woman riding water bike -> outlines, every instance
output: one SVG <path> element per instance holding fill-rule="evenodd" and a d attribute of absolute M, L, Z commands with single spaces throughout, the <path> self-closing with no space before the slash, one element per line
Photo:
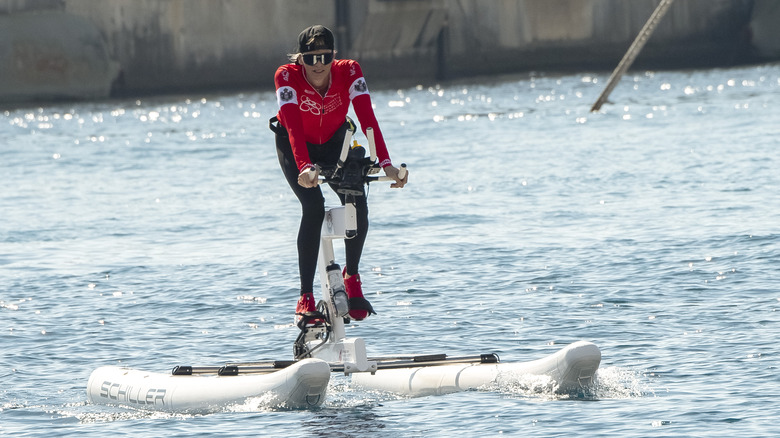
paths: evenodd
<path fill-rule="evenodd" d="M 270 127 L 276 134 L 276 145 L 279 162 L 286 179 L 302 206 L 302 215 L 297 240 L 298 260 L 301 290 L 296 309 L 296 318 L 303 318 L 303 324 L 318 324 L 313 288 L 320 241 L 320 232 L 325 213 L 324 197 L 318 182 L 319 165 L 336 165 L 347 130 L 356 131 L 355 124 L 346 116 L 351 102 L 362 131 L 373 130 L 378 160 L 386 175 L 396 181 L 390 186 L 401 188 L 406 184 L 409 174 L 399 177 L 399 169 L 393 166 L 372 107 L 370 96 L 360 66 L 355 60 L 335 60 L 335 42 L 332 32 L 324 26 L 316 25 L 303 30 L 299 35 L 297 52 L 289 56 L 292 63 L 280 66 L 274 75 L 279 110 Z M 349 316 L 355 320 L 362 320 L 375 311 L 363 295 L 359 270 L 359 266 L 368 228 L 368 212 L 366 196 L 354 197 L 357 216 L 357 236 L 345 240 L 346 264 L 342 273 L 349 302 Z M 345 195 L 337 192 L 342 204 L 345 204 Z"/>

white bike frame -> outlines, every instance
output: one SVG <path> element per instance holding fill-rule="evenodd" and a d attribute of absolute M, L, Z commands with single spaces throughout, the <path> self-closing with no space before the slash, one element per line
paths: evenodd
<path fill-rule="evenodd" d="M 325 219 L 322 228 L 318 266 L 320 276 L 323 301 L 329 321 L 330 331 L 326 343 L 318 340 L 308 342 L 307 347 L 311 352 L 311 356 L 324 360 L 332 364 L 337 363 L 343 364 L 345 374 L 350 374 L 354 372 L 369 372 L 374 373 L 377 369 L 377 361 L 367 361 L 365 342 L 362 338 L 346 338 L 344 321 L 342 317 L 338 317 L 331 296 L 326 267 L 335 261 L 333 239 L 344 239 L 346 235 L 346 217 L 350 214 L 354 215 L 355 206 L 349 203 L 345 206 L 339 206 L 326 209 Z"/>
<path fill-rule="evenodd" d="M 357 227 L 356 212 L 354 204 L 348 202 L 345 206 L 327 207 L 322 227 L 318 267 L 321 285 L 325 315 L 328 320 L 328 325 L 321 327 L 305 328 L 310 334 L 305 342 L 306 355 L 324 360 L 331 364 L 343 364 L 345 375 L 357 372 L 369 372 L 374 373 L 377 369 L 377 362 L 367 360 L 365 341 L 361 338 L 347 338 L 343 318 L 338 316 L 333 302 L 326 268 L 335 262 L 333 239 L 346 239 L 348 235 L 353 236 Z M 338 164 L 339 167 L 343 166 L 351 146 L 352 134 L 347 130 Z M 369 151 L 372 162 L 376 162 L 376 150 L 372 128 L 368 128 L 366 134 L 369 145 Z M 404 178 L 407 168 L 402 164 L 399 173 L 400 178 Z M 394 181 L 388 177 L 375 177 L 379 181 Z M 316 174 L 313 170 L 312 175 Z"/>

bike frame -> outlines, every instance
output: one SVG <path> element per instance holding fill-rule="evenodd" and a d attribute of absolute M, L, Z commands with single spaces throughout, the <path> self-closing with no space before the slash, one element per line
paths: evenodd
<path fill-rule="evenodd" d="M 344 318 L 338 317 L 331 295 L 332 288 L 329 282 L 326 268 L 336 260 L 332 241 L 354 236 L 357 226 L 355 205 L 349 201 L 343 206 L 339 206 L 326 208 L 325 217 L 322 226 L 318 267 L 323 299 L 318 305 L 325 317 L 326 323 L 320 326 L 303 328 L 302 336 L 296 342 L 296 359 L 311 357 L 322 359 L 331 364 L 343 364 L 345 375 L 357 372 L 369 372 L 374 373 L 377 369 L 377 362 L 368 360 L 366 352 L 365 341 L 361 338 L 346 338 Z M 344 164 L 351 145 L 352 133 L 347 130 L 337 168 L 341 168 Z M 376 163 L 376 151 L 373 130 L 368 127 L 366 135 L 369 145 L 371 163 Z M 387 177 L 367 176 L 364 182 L 379 181 L 393 181 Z M 379 168 L 373 164 L 368 174 L 378 173 Z M 402 164 L 402 179 L 407 167 Z M 322 177 L 320 183 L 327 182 Z"/>

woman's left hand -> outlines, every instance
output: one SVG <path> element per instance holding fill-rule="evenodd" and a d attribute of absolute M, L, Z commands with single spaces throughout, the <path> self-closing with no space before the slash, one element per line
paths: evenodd
<path fill-rule="evenodd" d="M 409 176 L 408 170 L 405 174 L 403 179 L 399 178 L 399 169 L 391 165 L 390 165 L 383 168 L 386 175 L 396 181 L 389 186 L 392 188 L 403 188 L 408 180 L 408 174 Z"/>

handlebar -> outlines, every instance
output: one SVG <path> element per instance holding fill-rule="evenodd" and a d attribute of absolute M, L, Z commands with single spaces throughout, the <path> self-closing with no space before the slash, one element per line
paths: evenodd
<path fill-rule="evenodd" d="M 395 179 L 389 176 L 384 175 L 380 176 L 368 176 L 364 177 L 365 183 L 376 182 L 395 182 Z M 329 183 L 336 183 L 340 181 L 336 178 L 320 175 L 318 178 L 318 184 Z M 398 174 L 399 179 L 404 179 L 408 171 L 406 163 L 401 163 Z M 309 180 L 313 180 L 313 179 L 317 173 L 314 168 L 311 168 L 307 171 L 309 176 Z M 379 168 L 377 166 L 374 173 L 378 172 Z"/>
<path fill-rule="evenodd" d="M 395 179 L 385 175 L 381 176 L 367 176 L 364 177 L 364 183 L 377 182 L 395 182 Z M 318 177 L 318 184 L 331 183 L 338 183 L 339 179 L 322 175 Z M 402 163 L 399 168 L 398 177 L 403 180 L 406 176 L 408 172 L 406 163 Z M 316 178 L 317 172 L 314 168 L 310 168 L 307 172 L 310 181 Z M 378 167 L 376 167 L 374 173 L 378 172 Z"/>
<path fill-rule="evenodd" d="M 361 195 L 363 191 L 361 186 L 376 181 L 384 181 L 395 182 L 395 179 L 388 176 L 370 176 L 379 172 L 380 168 L 376 162 L 377 158 L 373 129 L 369 127 L 366 131 L 366 135 L 369 145 L 370 156 L 365 158 L 365 149 L 355 141 L 351 148 L 352 132 L 347 129 L 339 158 L 335 166 L 318 166 L 319 172 L 318 184 L 331 183 L 338 185 L 340 193 L 356 195 Z M 400 165 L 398 175 L 399 179 L 404 179 L 408 173 L 406 163 Z M 318 173 L 317 169 L 311 168 L 306 171 L 309 181 L 314 181 Z"/>

